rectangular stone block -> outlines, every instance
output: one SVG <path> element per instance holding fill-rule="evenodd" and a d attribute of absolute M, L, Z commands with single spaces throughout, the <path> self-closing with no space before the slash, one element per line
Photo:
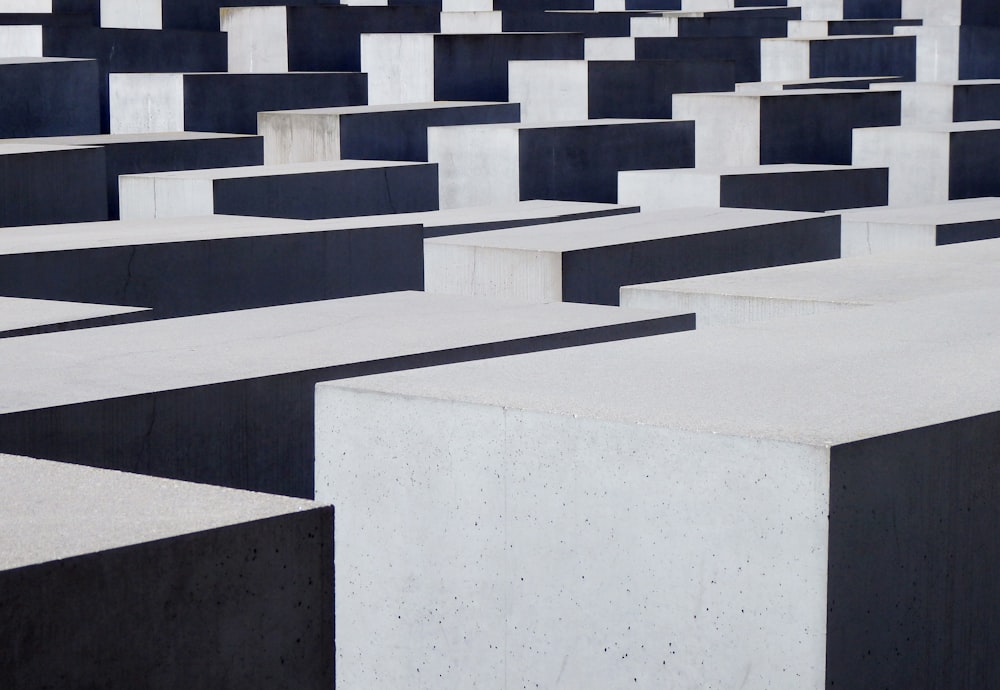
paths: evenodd
<path fill-rule="evenodd" d="M 553 224 L 536 228 L 516 228 L 424 240 L 425 290 L 438 293 L 473 294 L 539 302 L 562 301 L 617 305 L 620 287 L 624 285 L 840 257 L 839 217 L 784 211 L 690 208 L 677 210 Z"/>
<path fill-rule="evenodd" d="M 899 85 L 902 96 L 901 126 L 937 126 L 957 122 L 1000 119 L 1000 80 L 969 80 L 970 81 L 922 82 Z"/>
<path fill-rule="evenodd" d="M 807 38 L 780 38 L 766 39 L 761 42 L 761 81 L 769 81 L 803 79 L 815 77 L 874 76 L 895 76 L 911 81 L 916 78 L 917 44 L 913 36 L 838 36 Z"/>
<path fill-rule="evenodd" d="M 0 340 L 0 358 L 10 365 L 0 395 L 0 449 L 6 452 L 207 483 L 306 497 L 313 495 L 314 459 L 314 385 L 320 381 L 373 373 L 688 330 L 694 327 L 693 316 L 569 304 L 521 305 L 492 300 L 408 292 L 359 297 Z"/>
<path fill-rule="evenodd" d="M 184 687 L 208 683 L 214 686 L 292 685 L 302 688 L 330 688 L 334 682 L 332 508 L 318 503 L 4 455 L 0 459 L 0 519 L 4 526 L 0 556 L 0 677 L 5 687 Z"/>
<path fill-rule="evenodd" d="M 362 56 L 361 67 L 368 76 L 368 103 L 375 104 L 446 101 L 508 101 L 508 61 L 513 60 L 575 60 L 584 58 L 584 39 L 582 35 L 564 33 L 552 34 L 386 34 L 363 34 L 361 45 Z"/>
<path fill-rule="evenodd" d="M 433 126 L 461 125 L 520 121 L 520 107 L 518 103 L 468 102 L 433 102 L 390 105 L 263 112 L 258 114 L 258 132 L 263 136 L 265 162 L 275 164 L 350 159 L 404 161 L 428 161 L 427 128 Z"/>
<path fill-rule="evenodd" d="M 730 62 L 701 60 L 673 61 L 645 60 L 641 61 L 554 60 L 550 61 L 514 61 L 509 64 L 509 98 L 521 104 L 521 122 L 548 122 L 611 118 L 671 118 L 671 98 L 674 93 L 723 91 L 732 91 L 735 87 L 734 69 Z"/>
<path fill-rule="evenodd" d="M 303 73 L 269 74 L 196 73 L 152 74 L 112 74 L 110 84 L 111 132 L 116 133 L 179 131 L 199 131 L 255 134 L 257 130 L 257 114 L 262 111 L 301 108 L 361 105 L 366 104 L 366 75 L 358 73 L 323 72 Z"/>
<path fill-rule="evenodd" d="M 120 209 L 122 219 L 155 218 L 219 214 L 308 219 L 332 218 L 433 210 L 438 208 L 438 172 L 436 164 L 381 161 L 351 161 L 338 161 L 224 168 L 129 175 L 120 176 Z"/>
<path fill-rule="evenodd" d="M 685 170 L 626 171 L 619 173 L 619 201 L 624 204 L 637 205 L 648 211 L 695 206 L 749 208 L 820 212 L 832 210 L 886 205 L 888 201 L 889 172 L 887 168 L 791 164 L 770 165 L 727 168 L 700 168 Z"/>
<path fill-rule="evenodd" d="M 61 58 L 27 57 L 0 58 L 0 90 L 5 95 L 0 102 L 0 137 L 29 137 L 99 133 L 101 127 L 99 90 L 99 71 L 96 61 Z"/>
<path fill-rule="evenodd" d="M 816 89 L 760 93 L 675 94 L 673 98 L 674 118 L 696 120 L 696 166 L 747 166 L 782 163 L 881 165 L 852 159 L 852 130 L 861 127 L 885 127 L 900 124 L 900 95 L 898 91 L 869 91 Z"/>
<path fill-rule="evenodd" d="M 734 63 L 735 77 L 738 82 L 761 81 L 761 40 L 751 36 L 741 36 L 725 37 L 709 36 L 711 37 L 637 37 L 633 39 L 634 49 L 631 57 L 608 57 L 604 59 L 667 60 L 728 60 Z"/>
<path fill-rule="evenodd" d="M 105 155 L 102 149 L 94 147 L 78 147 L 35 144 L 3 143 L 0 147 L 0 226 L 34 225 L 104 220 L 108 219 L 108 203 L 105 185 Z"/>
<path fill-rule="evenodd" d="M 558 123 L 474 125 L 454 127 L 432 127 L 428 134 L 428 158 L 440 166 L 441 208 L 513 202 L 531 199 L 554 199 L 614 203 L 617 199 L 617 173 L 621 170 L 692 167 L 694 163 L 694 122 L 609 119 Z"/>
<path fill-rule="evenodd" d="M 272 0 L 100 0 L 101 26 L 108 27 L 159 30 L 168 29 L 215 31 L 220 30 L 220 9 L 224 7 L 266 5 Z M 321 4 L 327 0 L 296 0 L 299 5 L 310 5 Z"/>
<path fill-rule="evenodd" d="M 122 323 L 142 318 L 149 313 L 147 309 L 121 306 L 62 301 L 0 297 L 0 338 L 12 337 L 79 328 L 85 328 Z"/>
<path fill-rule="evenodd" d="M 898 28 L 896 34 L 915 36 L 917 41 L 917 80 L 923 82 L 1000 78 L 1000 26 L 961 25 L 939 25 L 930 21 L 921 26 Z"/>
<path fill-rule="evenodd" d="M 857 129 L 854 133 L 854 164 L 865 166 L 881 165 L 890 168 L 889 201 L 890 205 L 909 206 L 943 202 L 954 199 L 1000 195 L 1000 181 L 992 174 L 1000 160 L 1000 121 L 988 121 L 953 123 L 920 127 L 885 127 Z"/>
<path fill-rule="evenodd" d="M 851 256 L 922 249 L 942 245 L 1000 237 L 1000 198 L 982 198 L 947 202 L 938 204 L 847 212 L 842 216 L 842 252 L 844 256 Z"/>
<path fill-rule="evenodd" d="M 384 689 L 419 684 L 426 675 L 447 686 L 526 685 L 614 686 L 800 688 L 959 686 L 972 675 L 992 686 L 1000 677 L 991 641 L 997 633 L 996 542 L 1000 417 L 997 291 L 993 290 L 703 332 L 695 332 L 323 384 L 317 388 L 317 498 L 336 502 L 338 678 L 345 685 Z M 956 635 L 969 644 L 941 645 Z"/>

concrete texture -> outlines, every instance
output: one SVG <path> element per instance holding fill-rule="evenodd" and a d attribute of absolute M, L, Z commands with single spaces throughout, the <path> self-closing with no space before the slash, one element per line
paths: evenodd
<path fill-rule="evenodd" d="M 690 208 L 677 210 L 492 231 L 425 240 L 425 288 L 428 292 L 483 295 L 539 302 L 556 300 L 613 305 L 618 304 L 620 286 L 625 285 L 839 257 L 839 217 L 784 211 Z"/>
<path fill-rule="evenodd" d="M 313 494 L 313 390 L 316 382 L 345 377 L 693 329 L 692 316 L 564 304 L 526 305 L 463 297 L 404 292 L 149 322 L 66 333 L 0 339 L 0 360 L 9 364 L 0 396 L 0 451 L 213 484 L 307 497 Z"/>
<path fill-rule="evenodd" d="M 1000 119 L 1000 80 L 983 80 L 927 82 L 900 85 L 902 97 L 902 107 L 901 126 L 939 126 L 956 122 Z"/>
<path fill-rule="evenodd" d="M 157 218 L 219 214 L 309 219 L 345 217 L 434 210 L 438 208 L 438 172 L 436 164 L 405 162 L 347 160 L 338 161 L 224 168 L 128 175 L 122 176 L 119 181 L 121 218 L 126 219 Z"/>
<path fill-rule="evenodd" d="M 263 136 L 265 161 L 274 164 L 349 159 L 402 161 L 428 161 L 427 127 L 510 122 L 520 122 L 520 106 L 516 103 L 468 102 L 434 102 L 391 105 L 262 112 L 258 114 L 258 132 Z"/>
<path fill-rule="evenodd" d="M 75 147 L 39 144 L 7 143 L 0 145 L 0 227 L 38 224 L 80 222 L 108 219 L 108 204 L 105 183 L 105 155 L 102 149 L 94 147 Z"/>
<path fill-rule="evenodd" d="M 705 167 L 689 170 L 628 171 L 619 173 L 618 199 L 621 203 L 639 205 L 645 211 L 696 206 L 753 208 L 820 212 L 832 210 L 887 205 L 889 177 L 887 168 L 790 164 L 777 164 L 739 168 L 714 168 Z"/>
<path fill-rule="evenodd" d="M 102 325 L 112 325 L 117 321 L 140 316 L 149 310 L 140 308 L 111 305 L 4 297 L 0 297 L 0 337 L 11 337 L 19 335 L 27 335 L 55 330 L 64 330 Z"/>
<path fill-rule="evenodd" d="M 216 31 L 220 30 L 220 7 L 266 5 L 270 0 L 100 0 L 101 25 L 107 27 L 160 30 L 169 29 Z M 322 3 L 327 0 L 300 0 L 299 5 L 313 5 Z"/>
<path fill-rule="evenodd" d="M 0 519 L 5 527 L 0 542 L 0 641 L 0 677 L 5 687 L 130 687 L 169 688 L 206 683 L 219 687 L 270 685 L 274 687 L 331 688 L 333 681 L 333 612 L 332 507 L 309 502 L 0 454 Z"/>
<path fill-rule="evenodd" d="M 1000 677 L 991 642 L 996 634 L 996 568 L 998 395 L 997 292 L 991 291 L 809 317 L 323 384 L 317 391 L 317 497 L 338 503 L 336 534 L 339 680 L 344 686 L 534 685 L 763 688 L 921 686 L 928 677 L 947 687 L 971 676 L 990 686 Z"/>
<path fill-rule="evenodd" d="M 883 75 L 900 77 L 905 80 L 914 80 L 917 75 L 917 40 L 912 36 L 839 36 L 804 38 L 777 38 L 762 40 L 761 45 L 761 81 L 791 80 L 824 77 L 867 76 Z"/>
<path fill-rule="evenodd" d="M 24 137 L 98 133 L 100 129 L 99 71 L 96 61 L 61 58 L 15 57 L 0 59 L 0 90 L 5 96 L 0 102 L 0 137 Z"/>

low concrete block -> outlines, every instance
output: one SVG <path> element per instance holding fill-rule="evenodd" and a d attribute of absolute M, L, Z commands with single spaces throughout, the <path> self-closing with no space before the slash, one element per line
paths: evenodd
<path fill-rule="evenodd" d="M 0 357 L 11 365 L 0 394 L 0 447 L 2 451 L 180 479 L 306 497 L 313 495 L 314 459 L 314 387 L 317 382 L 345 377 L 687 330 L 694 327 L 693 316 L 568 304 L 520 305 L 499 301 L 408 292 L 342 299 L 0 340 Z"/>
<path fill-rule="evenodd" d="M 0 143 L 0 226 L 32 225 L 106 220 L 108 216 L 108 203 L 105 185 L 105 156 L 102 149 L 94 147 L 78 147 L 35 144 Z"/>
<path fill-rule="evenodd" d="M 611 118 L 671 118 L 671 98 L 674 93 L 732 91 L 736 88 L 733 64 L 727 61 L 669 61 L 647 60 L 639 61 L 553 60 L 549 61 L 511 61 L 509 75 L 509 98 L 521 104 L 521 122 L 548 122 Z"/>
<path fill-rule="evenodd" d="M 705 94 L 675 94 L 673 98 L 674 118 L 696 120 L 696 165 L 713 167 L 744 166 L 785 163 L 879 166 L 884 164 L 852 160 L 852 132 L 854 128 L 891 126 L 900 124 L 900 93 L 896 91 L 872 91 L 815 89 L 765 93 Z"/>
<path fill-rule="evenodd" d="M 893 76 L 912 81 L 917 77 L 917 43 L 913 36 L 834 36 L 818 38 L 782 38 L 766 39 L 761 42 L 761 81 L 795 80 L 820 77 L 871 76 Z"/>
<path fill-rule="evenodd" d="M 13 337 L 80 328 L 86 328 L 123 323 L 143 318 L 149 310 L 141 308 L 99 304 L 6 297 L 0 297 L 0 338 Z"/>
<path fill-rule="evenodd" d="M 428 161 L 427 128 L 433 126 L 439 126 L 513 122 L 520 121 L 520 106 L 516 103 L 468 102 L 435 102 L 410 104 L 263 112 L 258 114 L 258 130 L 264 139 L 264 156 L 267 163 L 276 164 L 349 159 L 404 161 Z"/>
<path fill-rule="evenodd" d="M 0 137 L 30 137 L 97 133 L 101 131 L 99 73 L 96 61 L 61 58 L 17 57 L 13 58 L 0 58 L 0 90 L 5 96 L 0 102 Z"/>
<path fill-rule="evenodd" d="M 890 205 L 908 206 L 943 202 L 954 199 L 1000 195 L 1000 181 L 992 174 L 1000 160 L 1000 121 L 955 123 L 923 127 L 886 127 L 857 129 L 854 133 L 854 164 L 865 166 L 885 165 L 890 169 L 889 200 Z"/>
<path fill-rule="evenodd" d="M 954 122 L 1000 119 L 1000 80 L 970 80 L 943 82 L 921 82 L 899 85 L 902 96 L 902 108 L 901 125 L 922 127 L 944 125 Z"/>
<path fill-rule="evenodd" d="M 219 214 L 307 219 L 332 218 L 433 210 L 438 208 L 438 170 L 435 164 L 380 161 L 340 161 L 209 169 L 120 176 L 120 209 L 122 219 L 155 218 Z"/>
<path fill-rule="evenodd" d="M 111 132 L 118 133 L 181 131 L 198 131 L 255 134 L 257 130 L 257 114 L 261 111 L 300 108 L 364 105 L 366 101 L 366 75 L 357 73 L 317 72 L 313 73 L 248 74 L 216 73 L 128 74 L 112 74 L 110 80 Z"/>
<path fill-rule="evenodd" d="M 839 217 L 794 212 L 741 209 L 714 210 L 691 208 L 679 210 L 553 224 L 540 227 L 516 228 L 424 240 L 425 288 L 428 292 L 481 295 L 538 302 L 560 301 L 618 305 L 620 287 L 624 285 L 840 257 Z"/>
<path fill-rule="evenodd" d="M 1000 26 L 961 25 L 939 25 L 925 21 L 926 25 L 915 27 L 899 27 L 896 34 L 916 36 L 917 42 L 917 80 L 924 82 L 1000 78 Z"/>
<path fill-rule="evenodd" d="M 888 201 L 889 168 L 788 164 L 777 164 L 741 168 L 629 171 L 619 173 L 619 201 L 624 204 L 637 205 L 646 211 L 695 206 L 749 208 L 820 212 L 833 210 L 887 205 Z"/>
<path fill-rule="evenodd" d="M 0 675 L 5 687 L 180 687 L 209 683 L 215 687 L 260 685 L 330 688 L 334 682 L 332 507 L 305 501 L 4 455 L 0 457 L 0 518 L 5 528 L 0 556 L 0 645 Z"/>
<path fill-rule="evenodd" d="M 916 687 L 932 678 L 943 686 L 961 685 L 970 673 L 993 685 L 1000 677 L 991 640 L 996 633 L 995 532 L 1000 526 L 997 440 L 1000 436 L 1000 354 L 992 344 L 999 324 L 995 290 L 732 328 L 651 338 L 323 384 L 317 388 L 317 497 L 336 502 L 338 678 L 345 685 L 387 689 L 421 683 L 427 674 L 443 685 L 551 685 L 556 678 L 576 688 L 644 684 L 654 687 Z M 972 629 L 978 633 L 958 648 L 937 643 Z"/>
<path fill-rule="evenodd" d="M 513 202 L 530 199 L 554 199 L 613 203 L 617 201 L 617 173 L 621 170 L 692 167 L 694 163 L 694 122 L 609 119 L 560 123 L 475 125 L 455 127 L 432 127 L 428 134 L 428 158 L 440 166 L 441 208 Z"/>
<path fill-rule="evenodd" d="M 631 39 L 633 50 L 631 56 L 599 58 L 588 54 L 587 58 L 604 59 L 671 60 L 728 60 L 734 63 L 735 77 L 738 82 L 761 81 L 761 39 L 750 36 L 740 36 L 724 37 L 710 36 L 708 37 L 638 37 Z"/>
<path fill-rule="evenodd" d="M 983 198 L 948 202 L 938 204 L 847 212 L 842 217 L 842 252 L 844 256 L 851 256 L 922 249 L 942 245 L 1000 237 L 1000 198 Z"/>

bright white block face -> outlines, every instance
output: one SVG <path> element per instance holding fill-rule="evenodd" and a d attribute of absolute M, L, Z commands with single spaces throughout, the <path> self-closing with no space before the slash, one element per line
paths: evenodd
<path fill-rule="evenodd" d="M 580 121 L 589 119 L 589 92 L 588 63 L 582 60 L 553 60 L 549 61 L 510 61 L 509 66 L 509 101 L 521 103 L 521 119 L 522 123 L 535 122 Z"/>
<path fill-rule="evenodd" d="M 442 12 L 484 12 L 493 10 L 493 4 L 492 0 L 442 0 Z"/>
<path fill-rule="evenodd" d="M 110 77 L 110 133 L 130 133 L 184 131 L 184 91 L 182 74 L 147 74 L 113 73 Z"/>
<path fill-rule="evenodd" d="M 894 85 L 901 91 L 901 126 L 923 126 L 946 125 L 953 123 L 954 86 L 949 83 L 925 83 L 918 82 Z"/>
<path fill-rule="evenodd" d="M 846 216 L 842 218 L 841 233 L 841 253 L 843 257 L 862 256 L 873 254 L 931 248 L 936 245 L 937 230 L 935 224 L 917 225 L 906 223 L 877 222 L 854 219 Z"/>
<path fill-rule="evenodd" d="M 808 40 L 803 40 L 784 38 L 770 38 L 761 40 L 761 82 L 804 80 L 810 77 L 809 57 L 810 53 L 810 44 Z"/>
<path fill-rule="evenodd" d="M 767 297 L 690 292 L 679 290 L 661 290 L 645 289 L 641 286 L 624 286 L 621 290 L 620 306 L 642 309 L 652 309 L 656 305 L 683 305 L 685 310 L 696 313 L 697 325 L 699 329 L 782 318 L 809 315 L 841 308 L 850 308 L 857 305 L 839 305 L 827 302 Z"/>
<path fill-rule="evenodd" d="M 0 0 L 0 13 L 50 13 L 53 11 L 52 6 L 52 0 Z"/>
<path fill-rule="evenodd" d="M 541 303 L 562 301 L 562 258 L 560 252 L 551 252 L 454 244 L 427 239 L 424 245 L 425 292 L 432 293 L 477 295 Z"/>
<path fill-rule="evenodd" d="M 498 34 L 503 32 L 502 11 L 462 11 L 460 12 L 442 12 L 440 16 L 440 28 L 442 34 L 476 34 L 481 33 Z"/>
<path fill-rule="evenodd" d="M 153 29 L 158 30 L 162 29 L 162 0 L 101 0 L 100 14 L 102 27 L 117 28 Z"/>
<path fill-rule="evenodd" d="M 936 25 L 947 25 L 956 26 L 961 24 L 962 0 L 901 0 L 901 17 L 906 18 L 923 19 L 925 24 L 929 26 Z"/>
<path fill-rule="evenodd" d="M 661 210 L 696 206 L 710 208 L 719 207 L 721 198 L 721 174 L 691 170 L 649 170 L 647 171 L 619 171 L 618 176 L 618 199 L 620 204 L 640 206 L 643 211 Z"/>
<path fill-rule="evenodd" d="M 210 215 L 214 213 L 214 185 L 212 179 L 201 179 L 186 177 L 172 177 L 166 174 L 161 173 L 157 175 L 119 175 L 120 215 L 122 220 L 145 218 L 154 218 Z"/>
<path fill-rule="evenodd" d="M 678 16 L 661 16 L 659 17 L 633 17 L 630 21 L 630 33 L 632 37 L 678 37 Z"/>
<path fill-rule="evenodd" d="M 585 60 L 635 60 L 634 40 L 630 37 L 612 37 L 610 38 L 584 38 Z"/>
<path fill-rule="evenodd" d="M 368 74 L 368 101 L 370 105 L 434 101 L 434 39 L 432 34 L 361 34 L 361 71 Z"/>
<path fill-rule="evenodd" d="M 239 7 L 235 8 L 221 8 L 220 13 L 221 30 L 227 32 L 228 50 L 228 71 L 238 73 L 282 73 L 288 71 L 287 11 L 285 7 Z"/>
<path fill-rule="evenodd" d="M 862 167 L 889 167 L 889 205 L 909 206 L 945 202 L 949 200 L 949 179 L 950 133 L 946 131 L 931 131 L 901 127 L 882 127 L 878 128 L 855 128 L 853 134 L 853 164 Z"/>
<path fill-rule="evenodd" d="M 340 115 L 331 113 L 305 114 L 301 112 L 291 113 L 277 111 L 258 113 L 258 133 L 264 137 L 264 164 L 277 164 L 340 160 Z"/>
<path fill-rule="evenodd" d="M 13 26 L 0 26 L 0 58 L 33 57 L 43 57 L 43 27 L 38 25 L 15 25 Z"/>
<path fill-rule="evenodd" d="M 824 37 L 828 35 L 828 22 L 819 20 L 807 21 L 798 21 L 794 20 L 788 22 L 788 38 L 805 38 Z"/>
<path fill-rule="evenodd" d="M 439 164 L 439 182 L 440 208 L 510 203 L 520 201 L 518 144 L 519 136 L 517 126 L 501 125 L 466 125 L 428 128 L 428 161 Z"/>
<path fill-rule="evenodd" d="M 760 161 L 760 98 L 752 95 L 726 93 L 728 94 L 674 94 L 672 98 L 672 114 L 674 120 L 695 120 L 696 167 L 709 166 L 737 166 L 758 165 Z"/>
<path fill-rule="evenodd" d="M 317 497 L 337 503 L 340 512 L 336 523 L 338 678 L 345 686 L 373 688 L 413 687 L 429 676 L 436 687 L 620 687 L 641 677 L 647 687 L 819 688 L 823 686 L 825 647 L 828 452 L 825 448 L 675 431 L 653 427 L 479 405 L 350 390 L 323 384 L 317 388 Z"/>
<path fill-rule="evenodd" d="M 839 20 L 843 19 L 843 0 L 803 0 L 799 3 L 801 6 L 801 20 Z"/>
<path fill-rule="evenodd" d="M 918 82 L 956 81 L 959 76 L 959 64 L 960 30 L 958 26 L 935 26 L 928 22 L 923 26 L 900 26 L 894 31 L 898 35 L 915 35 L 917 39 L 916 66 L 916 78 Z"/>

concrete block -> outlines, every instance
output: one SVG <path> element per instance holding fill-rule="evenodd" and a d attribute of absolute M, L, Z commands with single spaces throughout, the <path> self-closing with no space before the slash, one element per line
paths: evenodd
<path fill-rule="evenodd" d="M 128 221 L 7 229 L 0 236 L 0 295 L 151 307 L 158 318 L 244 309 L 389 291 L 423 289 L 422 234 L 418 221 L 384 217 L 307 222 L 216 216 L 211 217 Z"/>
<path fill-rule="evenodd" d="M 60 58 L 16 57 L 12 58 L 0 58 L 0 90 L 5 96 L 0 102 L 0 137 L 25 137 L 99 133 L 101 128 L 99 90 L 99 71 L 96 61 Z"/>
<path fill-rule="evenodd" d="M 779 164 L 739 168 L 698 168 L 690 170 L 668 170 L 628 171 L 619 173 L 619 201 L 624 204 L 637 205 L 646 211 L 695 206 L 748 208 L 822 212 L 832 210 L 886 205 L 888 201 L 889 174 L 887 168 L 864 168 L 848 166 Z"/>
<path fill-rule="evenodd" d="M 260 111 L 300 108 L 364 105 L 366 100 L 366 75 L 358 73 L 317 72 L 313 73 L 246 74 L 214 73 L 132 74 L 112 74 L 110 82 L 111 132 L 116 133 L 179 131 L 199 131 L 253 134 L 257 133 L 257 115 Z"/>
<path fill-rule="evenodd" d="M 526 122 L 549 122 L 609 118 L 670 118 L 673 93 L 731 91 L 736 87 L 733 64 L 727 61 L 665 61 L 647 60 L 641 61 L 553 60 L 524 62 L 512 61 L 509 68 L 509 98 L 521 104 L 521 121 Z"/>
<path fill-rule="evenodd" d="M 854 164 L 864 166 L 886 166 L 890 169 L 889 202 L 894 207 L 943 202 L 954 199 L 1000 195 L 1000 182 L 992 173 L 1000 160 L 1000 122 L 987 120 L 978 122 L 953 123 L 926 127 L 886 127 L 857 129 L 854 134 Z"/>
<path fill-rule="evenodd" d="M 142 318 L 150 311 L 143 308 L 61 301 L 0 297 L 0 338 L 12 337 L 79 328 L 85 328 L 123 323 Z"/>
<path fill-rule="evenodd" d="M 54 23 L 80 25 L 94 25 L 99 18 L 100 6 L 100 0 L 1 0 L 0 5 L 0 19 L 5 23 L 17 23 L 17 18 L 33 15 L 37 17 Z M 14 22 L 8 22 L 12 17 Z"/>
<path fill-rule="evenodd" d="M 263 112 L 258 114 L 258 132 L 263 136 L 265 161 L 270 164 L 349 159 L 405 161 L 428 161 L 427 128 L 433 126 L 462 125 L 519 121 L 521 107 L 516 103 L 470 102 L 432 102 L 390 105 Z"/>
<path fill-rule="evenodd" d="M 988 239 L 1000 237 L 1000 200 L 993 198 L 980 198 L 927 205 L 848 212 L 842 215 L 842 255 L 847 256 L 926 249 L 934 246 Z"/>
<path fill-rule="evenodd" d="M 859 36 L 894 35 L 896 27 L 907 26 L 921 26 L 922 20 L 918 19 L 897 19 L 886 18 L 882 19 L 864 19 L 796 21 L 789 22 L 787 36 L 791 38 L 808 38 L 834 36 Z"/>
<path fill-rule="evenodd" d="M 917 77 L 917 42 L 913 36 L 891 36 L 834 36 L 818 38 L 780 38 L 766 39 L 761 42 L 761 65 L 760 80 L 765 81 L 792 80 L 817 77 L 872 76 L 882 75 L 899 77 L 911 81 Z"/>
<path fill-rule="evenodd" d="M 375 104 L 446 101 L 508 101 L 508 60 L 574 60 L 584 58 L 584 37 L 578 34 L 397 34 L 363 34 L 361 43 L 362 69 L 368 76 L 368 103 Z"/>
<path fill-rule="evenodd" d="M 901 0 L 812 0 L 802 3 L 802 19 L 823 21 L 828 20 L 863 19 L 891 18 L 906 16 L 901 14 Z"/>
<path fill-rule="evenodd" d="M 157 132 L 151 133 L 53 137 L 4 141 L 0 143 L 15 143 L 99 147 L 104 150 L 108 207 L 107 218 L 116 220 L 119 216 L 119 176 L 127 174 L 235 166 L 259 165 L 263 163 L 263 142 L 261 137 L 241 135 L 188 132 Z"/>
<path fill-rule="evenodd" d="M 925 24 L 934 25 L 996 26 L 1000 25 L 1000 18 L 996 15 L 994 6 L 987 0 L 942 0 L 938 2 L 934 0 L 901 0 L 901 17 L 924 19 Z"/>
<path fill-rule="evenodd" d="M 5 527 L 0 564 L 0 644 L 0 676 L 6 687 L 179 687 L 209 683 L 215 687 L 260 685 L 330 688 L 334 681 L 332 507 L 310 502 L 6 455 L 0 457 L 0 517 Z"/>
<path fill-rule="evenodd" d="M 972 674 L 990 686 L 1000 679 L 994 652 L 998 514 L 997 439 L 1000 435 L 1000 353 L 994 345 L 1000 316 L 995 290 L 725 329 L 702 331 L 323 384 L 317 388 L 317 497 L 336 504 L 338 680 L 347 687 L 386 688 L 420 685 L 427 676 L 446 686 L 526 685 L 697 687 L 807 688 L 959 686 Z M 939 644 L 955 635 L 970 642 L 955 646 Z"/>
<path fill-rule="evenodd" d="M 1000 80 L 969 80 L 965 81 L 933 82 L 921 82 L 900 85 L 902 100 L 901 126 L 937 126 L 955 122 L 1000 119 Z"/>
<path fill-rule="evenodd" d="M 100 0 L 101 8 L 101 26 L 109 27 L 158 30 L 171 29 L 209 31 L 218 31 L 220 27 L 220 9 L 224 7 L 266 5 L 271 0 Z M 296 0 L 299 5 L 310 5 L 321 4 L 325 0 Z"/>
<path fill-rule="evenodd" d="M 513 202 L 530 199 L 552 199 L 614 203 L 617 198 L 617 174 L 619 170 L 691 167 L 694 162 L 694 122 L 609 119 L 547 124 L 504 124 L 430 128 L 428 135 L 429 159 L 440 166 L 441 208 Z"/>
<path fill-rule="evenodd" d="M 229 38 L 229 72 L 343 71 L 361 71 L 361 33 L 435 33 L 442 29 L 437 8 L 416 6 L 376 7 L 314 4 L 290 6 L 228 7 L 221 9 L 221 26 Z"/>
<path fill-rule="evenodd" d="M 1000 77 L 1000 26 L 971 26 L 925 25 L 917 27 L 901 27 L 896 30 L 897 35 L 914 35 L 918 42 L 916 74 L 918 81 L 949 81 L 971 79 L 991 79 Z"/>
<path fill-rule="evenodd" d="M 898 91 L 871 92 L 854 90 L 791 90 L 778 93 L 695 94 L 676 94 L 673 98 L 674 118 L 696 120 L 696 166 L 747 166 L 781 163 L 810 163 L 840 165 L 852 163 L 852 132 L 854 128 L 898 125 L 900 120 L 900 95 Z M 881 167 L 854 159 L 856 165 Z"/>
<path fill-rule="evenodd" d="M 736 80 L 740 82 L 761 81 L 761 40 L 755 37 L 746 36 L 724 37 L 710 36 L 712 37 L 637 37 L 633 39 L 634 48 L 632 57 L 610 57 L 597 59 L 673 60 L 733 60 Z"/>
<path fill-rule="evenodd" d="M 436 293 L 473 294 L 537 302 L 560 301 L 618 305 L 619 288 L 624 285 L 834 258 L 840 255 L 839 217 L 787 211 L 689 208 L 684 209 L 451 236 L 424 240 L 425 290 Z"/>
<path fill-rule="evenodd" d="M 0 143 L 0 226 L 31 225 L 106 220 L 108 216 L 108 203 L 105 185 L 105 156 L 102 149 L 94 147 L 79 147 L 32 144 Z"/>
<path fill-rule="evenodd" d="M 698 328 L 702 328 L 802 316 L 829 311 L 903 302 L 940 295 L 994 288 L 1000 257 L 1000 239 L 905 252 L 896 252 L 852 258 L 623 287 L 621 291 L 621 304 L 626 307 L 692 311 L 697 315 Z"/>
<path fill-rule="evenodd" d="M 314 387 L 316 382 L 366 374 L 688 330 L 694 325 L 692 316 L 581 305 L 555 304 L 529 306 L 497 301 L 409 292 L 359 297 L 0 340 L 0 358 L 11 365 L 0 394 L 0 446 L 4 451 L 193 481 L 307 497 L 314 493 Z"/>

